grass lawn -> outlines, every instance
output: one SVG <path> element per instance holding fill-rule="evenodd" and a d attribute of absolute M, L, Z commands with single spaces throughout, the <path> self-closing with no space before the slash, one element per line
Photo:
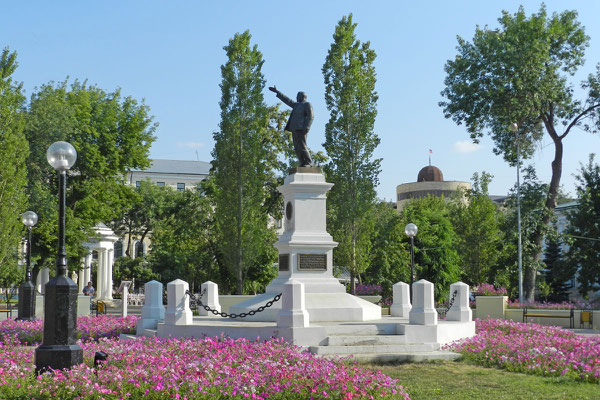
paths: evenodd
<path fill-rule="evenodd" d="M 495 368 L 486 368 L 464 361 L 402 364 L 392 365 L 362 364 L 365 368 L 380 370 L 387 375 L 398 379 L 413 400 L 455 399 L 460 400 L 472 399 L 481 400 L 505 400 L 528 399 L 534 400 L 559 399 L 600 399 L 600 385 L 596 384 L 577 382 L 571 379 L 552 377 L 544 377 L 510 372 Z"/>

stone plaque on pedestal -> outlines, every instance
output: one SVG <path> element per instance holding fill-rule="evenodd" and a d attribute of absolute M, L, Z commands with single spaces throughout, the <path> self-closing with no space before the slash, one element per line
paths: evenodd
<path fill-rule="evenodd" d="M 327 258 L 326 254 L 298 254 L 298 270 L 308 270 L 306 271 L 313 270 L 311 271 L 327 270 Z"/>
<path fill-rule="evenodd" d="M 279 261 L 278 263 L 279 267 L 279 271 L 289 271 L 289 254 L 280 254 L 279 257 Z"/>

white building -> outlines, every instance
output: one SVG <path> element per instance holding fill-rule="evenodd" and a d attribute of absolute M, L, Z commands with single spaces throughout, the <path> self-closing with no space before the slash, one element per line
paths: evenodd
<path fill-rule="evenodd" d="M 151 161 L 151 166 L 144 170 L 133 170 L 127 173 L 127 183 L 139 187 L 142 181 L 149 180 L 153 183 L 159 186 L 170 186 L 181 191 L 195 188 L 197 184 L 208 177 L 211 166 L 209 162 L 200 161 L 178 160 L 168 160 L 156 159 Z"/>

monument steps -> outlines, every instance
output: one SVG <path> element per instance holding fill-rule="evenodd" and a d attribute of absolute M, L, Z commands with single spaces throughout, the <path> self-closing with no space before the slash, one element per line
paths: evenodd
<path fill-rule="evenodd" d="M 412 353 L 417 353 L 430 352 L 439 350 L 439 344 L 435 343 L 427 343 L 425 344 L 379 344 L 363 345 L 359 344 L 351 345 L 342 345 L 310 346 L 309 351 L 314 354 L 318 355 L 333 354 L 339 355 L 362 354 L 366 353 L 369 354 Z"/>
<path fill-rule="evenodd" d="M 406 344 L 406 336 L 402 335 L 335 335 L 327 337 L 325 346 L 346 346 L 369 345 L 383 345 L 402 344 Z"/>
<path fill-rule="evenodd" d="M 455 360 L 461 357 L 460 354 L 447 351 L 438 351 L 401 353 L 360 353 L 352 355 L 351 360 L 354 360 L 362 362 L 381 363 L 393 363 L 416 362 L 425 362 L 438 360 L 449 361 Z M 337 357 L 340 355 L 335 355 L 324 355 L 324 357 Z"/>
<path fill-rule="evenodd" d="M 381 322 L 383 323 L 346 323 L 330 324 L 316 323 L 319 325 L 324 326 L 327 334 L 331 336 L 338 335 L 347 335 L 351 336 L 364 335 L 397 335 L 397 328 L 398 320 L 391 323 Z"/>

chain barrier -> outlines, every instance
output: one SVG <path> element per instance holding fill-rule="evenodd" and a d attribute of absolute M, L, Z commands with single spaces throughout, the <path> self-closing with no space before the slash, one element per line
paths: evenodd
<path fill-rule="evenodd" d="M 449 303 L 445 310 L 439 312 L 440 316 L 445 317 L 447 312 L 449 311 L 453 304 L 455 299 L 458 292 L 456 289 L 453 293 Z"/>
<path fill-rule="evenodd" d="M 217 315 L 224 318 L 230 318 L 234 319 L 247 317 L 248 315 L 252 316 L 258 313 L 263 311 L 267 308 L 271 307 L 274 303 L 280 300 L 282 293 L 277 294 L 273 299 L 268 301 L 265 305 L 259 307 L 255 310 L 251 310 L 247 312 L 243 312 L 238 314 L 234 313 L 229 314 L 224 312 L 220 312 L 217 310 L 211 308 L 207 305 L 204 305 L 201 301 L 202 297 L 206 291 L 206 289 L 197 297 L 192 293 L 188 290 L 185 294 L 195 301 L 197 307 L 199 306 L 203 308 L 208 312 L 210 312 L 214 315 Z"/>

